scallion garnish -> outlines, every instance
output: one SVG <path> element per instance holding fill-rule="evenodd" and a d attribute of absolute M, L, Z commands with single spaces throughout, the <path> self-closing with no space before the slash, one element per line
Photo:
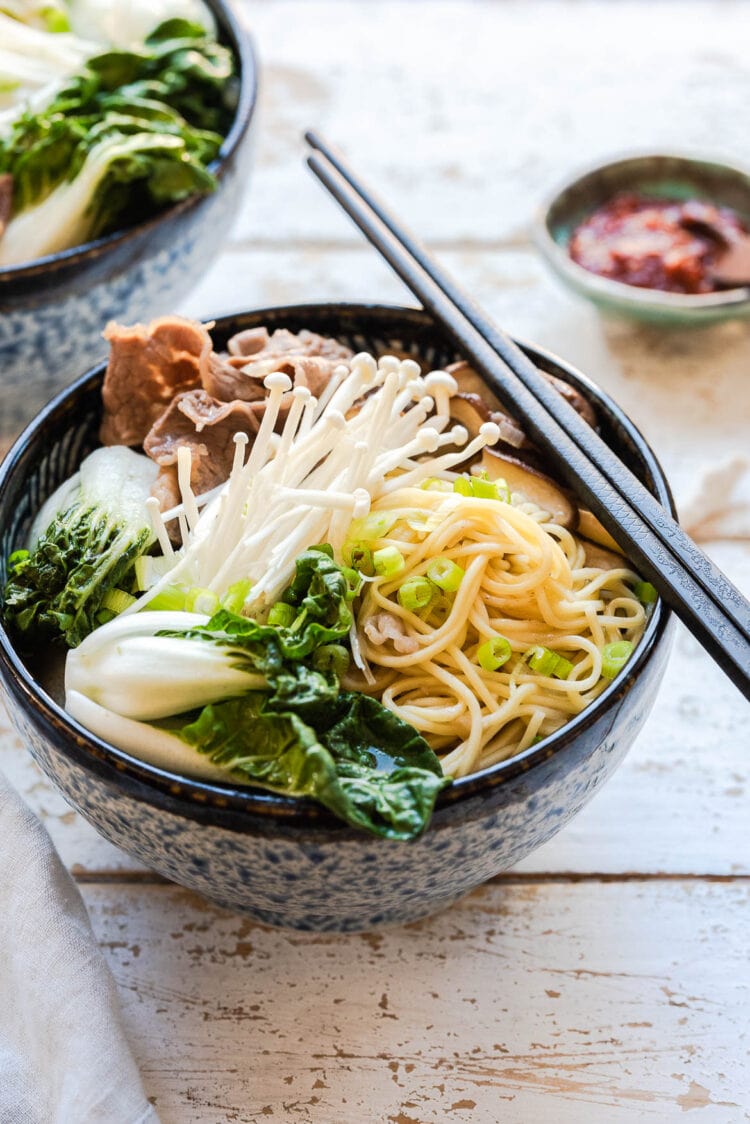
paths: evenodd
<path fill-rule="evenodd" d="M 461 585 L 465 572 L 461 567 L 446 557 L 440 555 L 430 563 L 427 570 L 427 578 L 445 592 L 456 592 Z"/>
<path fill-rule="evenodd" d="M 354 543 L 344 544 L 343 553 L 344 559 L 348 566 L 358 571 L 366 576 L 374 576 L 375 571 L 372 551 L 364 542 L 356 542 Z"/>
<path fill-rule="evenodd" d="M 646 605 L 655 603 L 658 597 L 657 589 L 649 582 L 645 581 L 639 581 L 634 584 L 633 589 L 634 595 L 641 603 Z"/>
<path fill-rule="evenodd" d="M 427 606 L 433 597 L 434 589 L 433 584 L 427 578 L 420 576 L 411 576 L 398 589 L 397 598 L 402 607 L 410 611 L 414 612 Z"/>
<path fill-rule="evenodd" d="M 606 644 L 602 650 L 602 666 L 601 673 L 604 678 L 613 679 L 628 661 L 633 651 L 633 642 L 622 640 Z"/>
<path fill-rule="evenodd" d="M 136 598 L 122 589 L 116 588 L 106 592 L 103 597 L 101 603 L 102 609 L 111 611 L 114 616 L 118 615 L 136 601 Z"/>
<path fill-rule="evenodd" d="M 526 654 L 526 658 L 531 669 L 542 676 L 563 679 L 567 679 L 573 668 L 572 662 L 552 650 L 540 645 L 531 648 Z"/>
<path fill-rule="evenodd" d="M 339 680 L 349 669 L 350 657 L 346 648 L 339 644 L 327 644 L 317 649 L 313 656 L 313 665 L 317 671 L 334 674 Z"/>
<path fill-rule="evenodd" d="M 349 529 L 348 538 L 356 542 L 360 540 L 367 542 L 385 537 L 397 521 L 399 516 L 399 512 L 389 511 L 372 511 L 367 516 L 353 521 Z"/>
<path fill-rule="evenodd" d="M 477 661 L 485 671 L 492 672 L 497 670 L 507 662 L 512 653 L 511 645 L 505 637 L 499 636 L 492 638 L 480 647 L 477 652 Z"/>
<path fill-rule="evenodd" d="M 228 611 L 239 615 L 241 614 L 248 595 L 252 587 L 252 582 L 248 579 L 241 579 L 231 585 L 225 594 L 221 599 L 221 606 Z"/>
<path fill-rule="evenodd" d="M 219 608 L 220 604 L 218 596 L 212 591 L 208 589 L 199 587 L 194 587 L 189 590 L 185 599 L 185 607 L 186 611 L 212 616 Z"/>
<path fill-rule="evenodd" d="M 284 602 L 276 602 L 269 611 L 268 618 L 268 624 L 274 627 L 281 627 L 288 628 L 293 624 L 297 614 L 295 608 L 291 605 Z"/>
<path fill-rule="evenodd" d="M 397 548 L 392 546 L 388 546 L 377 550 L 373 554 L 373 562 L 375 573 L 382 577 L 389 578 L 395 576 L 403 570 L 405 565 L 405 561 L 403 556 Z"/>
<path fill-rule="evenodd" d="M 473 495 L 477 498 L 491 499 L 504 502 L 510 502 L 510 494 L 506 482 L 502 479 L 490 480 L 485 470 L 479 476 L 472 476 L 470 482 Z"/>
<path fill-rule="evenodd" d="M 362 585 L 362 575 L 356 569 L 346 566 L 342 568 L 342 572 L 347 584 L 347 601 L 351 601 L 356 597 L 360 590 Z"/>
<path fill-rule="evenodd" d="M 188 591 L 186 587 L 177 585 L 167 585 L 159 593 L 148 602 L 148 610 L 163 611 L 180 611 L 184 610 Z"/>
<path fill-rule="evenodd" d="M 428 491 L 450 492 L 454 490 L 450 482 L 446 480 L 436 477 L 429 477 L 420 483 L 420 489 Z"/>
<path fill-rule="evenodd" d="M 491 480 L 484 469 L 479 475 L 468 477 L 459 477 L 454 481 L 453 488 L 454 492 L 464 496 L 485 499 L 490 499 L 503 502 L 510 502 L 510 491 L 504 479 Z"/>

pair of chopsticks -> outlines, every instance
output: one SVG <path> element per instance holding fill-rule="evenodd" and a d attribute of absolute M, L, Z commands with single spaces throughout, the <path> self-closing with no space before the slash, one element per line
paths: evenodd
<path fill-rule="evenodd" d="M 562 396 L 544 378 L 520 348 L 488 318 L 400 224 L 347 166 L 343 156 L 311 131 L 304 136 L 314 153 L 307 158 L 308 166 L 421 303 L 439 321 L 507 409 L 553 461 L 562 478 L 582 498 L 639 569 L 741 691 L 750 700 L 750 603 L 690 538 L 664 508 Z"/>

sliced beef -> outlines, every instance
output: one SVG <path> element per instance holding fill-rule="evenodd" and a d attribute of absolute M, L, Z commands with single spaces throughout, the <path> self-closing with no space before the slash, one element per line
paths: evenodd
<path fill-rule="evenodd" d="M 235 399 L 253 401 L 265 393 L 262 386 L 263 378 L 272 373 L 280 372 L 290 375 L 295 386 L 307 386 L 313 395 L 318 396 L 326 386 L 335 368 L 351 359 L 353 353 L 336 340 L 305 330 L 293 333 L 285 329 L 278 329 L 271 333 L 264 327 L 245 330 L 228 341 L 228 354 L 215 357 L 217 361 L 210 366 L 203 384 L 209 393 L 223 401 Z"/>
<path fill-rule="evenodd" d="M 264 327 L 245 330 L 237 334 L 228 341 L 227 350 L 231 356 L 255 359 L 270 359 L 285 356 L 318 356 L 337 362 L 345 361 L 351 358 L 353 353 L 336 339 L 322 336 L 316 333 L 303 329 L 298 334 L 284 329 L 278 329 L 271 333 Z"/>
<path fill-rule="evenodd" d="M 164 469 L 176 465 L 178 449 L 182 446 L 189 446 L 192 456 L 191 484 L 196 494 L 203 494 L 227 479 L 232 465 L 235 449 L 233 438 L 236 432 L 245 432 L 253 439 L 258 430 L 266 402 L 251 403 L 239 401 L 224 403 L 215 400 L 202 389 L 198 389 L 178 394 L 152 427 L 144 441 L 144 451 Z"/>
<path fill-rule="evenodd" d="M 263 399 L 267 393 L 262 380 L 242 371 L 232 364 L 224 357 L 211 353 L 202 382 L 203 387 L 210 396 L 222 402 L 239 401 L 258 401 Z"/>
<path fill-rule="evenodd" d="M 147 326 L 139 324 L 129 327 L 110 322 L 103 335 L 110 342 L 110 356 L 102 392 L 104 412 L 100 435 L 103 444 L 141 445 L 155 422 L 176 395 L 201 385 L 207 370 L 212 347 L 211 338 L 203 324 L 175 316 L 168 316 L 154 320 Z"/>

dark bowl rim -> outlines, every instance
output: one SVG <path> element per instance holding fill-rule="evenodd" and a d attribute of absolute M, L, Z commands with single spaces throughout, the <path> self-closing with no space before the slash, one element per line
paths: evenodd
<path fill-rule="evenodd" d="M 59 270 L 77 267 L 97 259 L 134 238 L 144 236 L 162 224 L 197 209 L 210 195 L 192 195 L 144 221 L 88 242 L 16 265 L 0 266 L 0 285 L 9 285 L 15 282 L 32 280 L 39 275 L 52 276 Z M 239 97 L 231 127 L 223 141 L 217 157 L 208 167 L 220 182 L 223 177 L 229 161 L 235 154 L 248 129 L 256 107 L 258 92 L 258 61 L 251 37 L 238 18 L 231 5 L 223 0 L 205 0 L 221 30 L 228 34 L 239 63 Z"/>
<path fill-rule="evenodd" d="M 551 213 L 563 196 L 584 181 L 605 171 L 614 170 L 644 161 L 673 161 L 696 167 L 700 166 L 724 169 L 746 180 L 750 198 L 750 168 L 711 153 L 687 149 L 665 151 L 639 150 L 624 152 L 609 159 L 586 165 L 573 173 L 551 191 L 537 208 L 532 224 L 532 237 L 537 247 L 553 268 L 579 290 L 594 298 L 636 308 L 650 307 L 656 310 L 700 314 L 741 308 L 750 302 L 750 286 L 737 287 L 704 294 L 680 294 L 628 285 L 593 273 L 575 262 L 553 236 L 550 226 Z"/>
<path fill-rule="evenodd" d="M 0 621 L 0 686 L 3 679 L 11 680 L 16 695 L 25 698 L 28 707 L 42 719 L 47 729 L 51 726 L 66 736 L 65 754 L 111 783 L 123 784 L 127 776 L 136 782 L 131 795 L 156 806 L 174 808 L 191 818 L 216 819 L 229 809 L 232 829 L 241 831 L 243 814 L 247 817 L 247 831 L 254 817 L 272 815 L 296 828 L 350 833 L 354 838 L 360 835 L 316 803 L 247 787 L 189 778 L 152 765 L 110 745 L 78 724 L 37 684 Z M 660 598 L 648 619 L 644 635 L 627 667 L 589 706 L 558 731 L 523 752 L 479 772 L 457 779 L 439 795 L 436 811 L 509 782 L 562 752 L 629 690 L 662 640 L 672 613 Z M 325 310 L 352 317 L 392 316 L 426 327 L 435 319 L 422 308 L 375 303 L 315 302 L 232 312 L 204 320 L 220 330 L 239 318 L 286 315 L 293 319 Z M 586 387 L 633 444 L 655 482 L 659 500 L 675 514 L 674 504 L 664 471 L 643 435 L 620 407 L 588 377 L 547 350 L 523 342 L 532 354 L 557 368 Z M 105 360 L 91 368 L 53 398 L 26 427 L 0 463 L 0 496 L 25 456 L 26 443 L 66 401 L 103 376 Z"/>

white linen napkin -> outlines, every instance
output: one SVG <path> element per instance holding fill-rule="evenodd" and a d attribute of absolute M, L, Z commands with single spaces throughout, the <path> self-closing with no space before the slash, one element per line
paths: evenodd
<path fill-rule="evenodd" d="M 0 1073 L 0 1124 L 158 1124 L 158 1117 L 146 1098 L 140 1077 L 123 1032 L 116 987 L 94 935 L 80 893 L 62 863 L 46 831 L 0 773 Z"/>

